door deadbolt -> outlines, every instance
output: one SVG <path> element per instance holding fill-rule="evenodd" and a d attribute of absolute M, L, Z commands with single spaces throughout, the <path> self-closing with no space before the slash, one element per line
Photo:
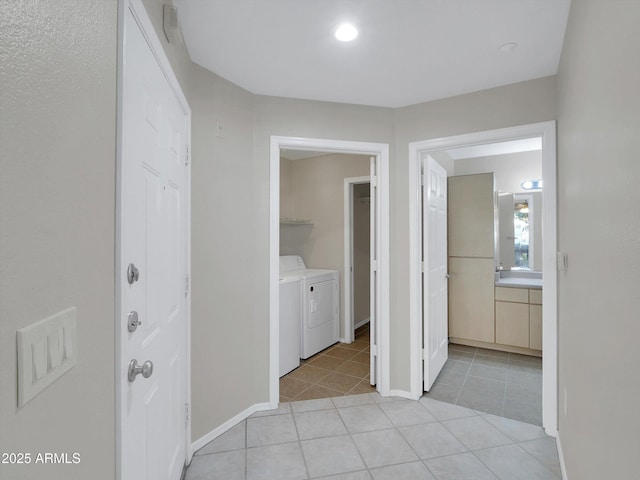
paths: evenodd
<path fill-rule="evenodd" d="M 153 364 L 150 360 L 145 361 L 142 365 L 138 365 L 136 359 L 132 359 L 129 365 L 128 372 L 128 378 L 129 382 L 134 382 L 138 374 L 142 374 L 143 378 L 148 378 L 152 375 L 153 371 Z"/>
<path fill-rule="evenodd" d="M 142 324 L 138 317 L 138 313 L 135 311 L 131 311 L 128 315 L 128 321 L 127 323 L 129 332 L 134 332 L 137 328 L 138 326 Z"/>
<path fill-rule="evenodd" d="M 138 281 L 139 277 L 139 271 L 136 266 L 132 263 L 130 263 L 127 270 L 127 276 L 128 282 L 129 284 L 133 284 L 134 282 Z"/>

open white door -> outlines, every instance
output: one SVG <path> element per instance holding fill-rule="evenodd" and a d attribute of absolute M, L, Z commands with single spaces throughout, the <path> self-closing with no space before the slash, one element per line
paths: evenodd
<path fill-rule="evenodd" d="M 379 254 L 378 250 L 379 244 L 377 237 L 377 227 L 379 223 L 378 193 L 377 161 L 377 157 L 371 157 L 370 160 L 370 385 L 377 385 L 377 355 L 378 335 L 378 320 L 379 304 L 377 283 L 378 281 L 378 262 Z"/>
<path fill-rule="evenodd" d="M 424 354 L 424 390 L 429 391 L 448 358 L 448 298 L 447 233 L 447 171 L 427 154 L 422 166 L 423 238 L 423 310 L 424 338 L 423 342 Z"/>
<path fill-rule="evenodd" d="M 131 9 L 124 12 L 124 39 L 122 107 L 122 151 L 121 164 L 119 280 L 121 284 L 119 318 L 120 343 L 118 379 L 119 387 L 119 479 L 179 480 L 186 459 L 187 401 L 187 301 L 188 247 L 187 243 L 189 187 L 187 143 L 190 119 L 187 104 L 179 99 Z"/>

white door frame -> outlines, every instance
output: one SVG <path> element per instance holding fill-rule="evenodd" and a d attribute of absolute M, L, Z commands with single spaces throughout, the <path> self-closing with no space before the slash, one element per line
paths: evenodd
<path fill-rule="evenodd" d="M 289 149 L 365 155 L 378 157 L 379 166 L 378 177 L 378 195 L 381 222 L 378 226 L 378 236 L 380 247 L 378 266 L 379 278 L 378 296 L 380 305 L 378 324 L 380 334 L 378 346 L 378 374 L 377 389 L 383 395 L 389 395 L 390 381 L 389 377 L 390 373 L 389 347 L 390 343 L 389 314 L 389 144 L 378 143 L 282 136 L 270 136 L 270 194 L 269 295 L 270 300 L 269 315 L 269 349 L 270 353 L 269 382 L 270 389 L 269 400 L 270 408 L 276 408 L 279 401 L 279 340 L 279 228 L 280 206 L 280 152 L 282 148 Z"/>
<path fill-rule="evenodd" d="M 131 11 L 157 62 L 187 118 L 186 139 L 187 151 L 190 152 L 191 136 L 191 110 L 146 10 L 141 0 L 118 0 L 118 63 L 117 96 L 116 205 L 115 292 L 115 358 L 116 456 L 116 479 L 124 480 L 122 469 L 122 437 L 124 416 L 122 410 L 125 401 L 119 380 L 124 364 L 128 364 L 128 359 L 122 357 L 128 332 L 121 314 L 124 292 L 127 284 L 125 280 L 126 272 L 122 265 L 122 248 L 124 244 L 123 217 L 124 210 L 122 180 L 123 165 L 122 138 L 123 100 L 122 95 L 123 81 L 124 33 L 124 21 L 127 10 Z M 185 369 L 186 403 L 191 406 L 191 290 L 189 290 L 186 300 L 186 333 Z M 191 276 L 191 168 L 187 168 L 186 193 L 186 249 L 187 275 Z M 193 453 L 191 441 L 191 419 L 189 414 L 185 428 L 186 452 L 186 462 L 190 463 Z M 191 164 L 190 153 L 188 153 L 189 166 Z"/>
<path fill-rule="evenodd" d="M 556 121 L 544 122 L 409 143 L 410 262 L 410 320 L 411 396 L 418 399 L 422 394 L 422 314 L 420 255 L 421 235 L 419 229 L 421 216 L 419 159 L 423 153 L 437 150 L 535 137 L 542 137 L 543 211 L 542 215 L 543 227 L 543 375 L 542 401 L 543 413 L 543 426 L 547 434 L 555 437 L 557 433 L 557 375 L 558 361 L 557 338 L 557 278 L 556 255 L 557 244 L 556 195 Z"/>
<path fill-rule="evenodd" d="M 370 176 L 362 176 L 360 177 L 344 178 L 344 279 L 343 283 L 344 301 L 344 335 L 342 339 L 343 343 L 352 343 L 354 340 L 354 312 L 352 303 L 353 295 L 353 272 L 350 270 L 353 263 L 353 185 L 370 183 Z"/>

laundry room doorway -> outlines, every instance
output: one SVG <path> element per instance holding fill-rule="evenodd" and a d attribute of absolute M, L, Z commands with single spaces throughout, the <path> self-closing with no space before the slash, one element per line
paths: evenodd
<path fill-rule="evenodd" d="M 357 329 L 362 333 L 370 321 L 370 285 L 371 269 L 370 260 L 371 242 L 370 227 L 372 214 L 370 176 L 344 178 L 344 321 L 345 325 L 344 342 L 349 343 L 355 341 Z"/>
<path fill-rule="evenodd" d="M 388 392 L 389 295 L 388 242 L 388 145 L 384 144 L 284 137 L 271 137 L 270 164 L 270 273 L 270 402 L 274 407 L 280 402 L 362 393 L 370 391 Z M 356 336 L 352 312 L 355 305 L 352 266 L 353 211 L 343 203 L 343 191 L 350 193 L 358 183 L 367 185 L 369 192 L 357 191 L 358 199 L 344 197 L 368 210 L 368 270 L 367 295 L 364 300 L 359 284 L 358 304 L 368 300 L 369 305 Z M 301 280 L 300 311 L 300 366 L 283 375 L 283 352 L 289 351 L 293 336 L 283 326 L 281 314 L 292 310 L 289 304 L 283 305 L 280 290 L 282 279 L 297 275 Z M 326 304 L 334 300 L 329 296 L 319 297 L 312 283 L 314 276 L 325 276 L 330 279 L 335 271 L 339 301 L 334 304 L 338 320 L 337 337 L 330 338 L 328 323 L 332 319 Z M 307 345 L 315 345 L 311 352 Z"/>

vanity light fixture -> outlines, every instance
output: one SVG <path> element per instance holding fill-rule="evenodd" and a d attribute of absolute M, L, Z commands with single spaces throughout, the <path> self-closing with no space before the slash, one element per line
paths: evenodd
<path fill-rule="evenodd" d="M 342 42 L 349 42 L 354 40 L 358 35 L 358 30 L 352 24 L 348 23 L 342 23 L 335 31 L 335 35 L 336 39 Z"/>
<path fill-rule="evenodd" d="M 523 190 L 541 190 L 543 186 L 543 181 L 540 179 L 529 179 L 531 180 L 526 180 L 522 181 L 520 185 Z"/>

